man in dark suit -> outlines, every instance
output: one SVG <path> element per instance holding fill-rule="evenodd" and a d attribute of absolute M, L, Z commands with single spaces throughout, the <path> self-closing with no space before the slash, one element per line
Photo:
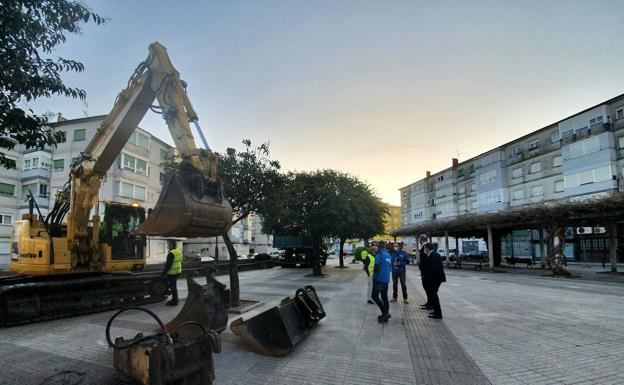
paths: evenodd
<path fill-rule="evenodd" d="M 446 282 L 442 259 L 440 255 L 433 249 L 433 245 L 430 243 L 425 243 L 423 247 L 425 253 L 427 257 L 427 262 L 426 266 L 427 270 L 425 274 L 427 278 L 429 289 L 429 299 L 430 303 L 433 307 L 433 311 L 429 315 L 430 318 L 442 319 L 442 314 L 439 299 L 437 292 L 442 282 Z"/>
<path fill-rule="evenodd" d="M 429 286 L 428 279 L 426 275 L 427 269 L 427 256 L 424 250 L 424 244 L 428 243 L 428 238 L 426 234 L 421 234 L 419 237 L 420 248 L 419 253 L 419 267 L 421 274 L 421 279 L 422 285 L 426 295 L 427 300 L 425 304 L 420 305 L 420 308 L 429 310 L 433 309 L 430 301 L 429 292 Z"/>

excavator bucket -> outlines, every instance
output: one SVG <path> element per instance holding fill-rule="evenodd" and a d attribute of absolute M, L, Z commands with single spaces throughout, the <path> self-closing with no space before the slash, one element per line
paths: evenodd
<path fill-rule="evenodd" d="M 284 356 L 292 352 L 297 344 L 315 327 L 319 320 L 325 317 L 325 312 L 315 291 L 311 285 L 297 290 L 294 298 L 286 298 L 278 305 L 245 321 L 241 318 L 233 321 L 230 326 L 234 334 L 238 335 L 249 348 L 261 354 L 271 356 Z"/>
<path fill-rule="evenodd" d="M 232 218 L 232 209 L 230 204 L 223 196 L 222 190 L 218 182 L 213 186 L 209 186 L 200 175 L 175 171 L 164 176 L 163 189 L 155 206 L 151 213 L 135 232 L 136 235 L 150 235 L 180 237 L 209 237 L 222 235 L 228 231 L 231 226 Z"/>
<path fill-rule="evenodd" d="M 188 295 L 183 307 L 173 320 L 165 325 L 165 330 L 168 332 L 178 329 L 178 334 L 183 338 L 187 340 L 193 340 L 202 334 L 202 330 L 197 327 L 192 327 L 180 328 L 180 326 L 191 321 L 199 323 L 207 330 L 213 330 L 220 333 L 226 328 L 228 320 L 228 311 L 230 300 L 230 294 L 224 285 L 208 274 L 206 275 L 207 285 L 199 285 L 192 277 L 191 274 L 187 274 L 187 278 Z"/>

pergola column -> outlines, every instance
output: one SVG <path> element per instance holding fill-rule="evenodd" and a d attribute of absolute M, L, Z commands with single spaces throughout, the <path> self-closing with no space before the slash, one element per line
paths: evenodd
<path fill-rule="evenodd" d="M 539 231 L 539 246 L 540 258 L 541 268 L 545 268 L 546 264 L 545 256 L 544 239 L 543 233 L 545 232 L 541 228 L 537 231 Z"/>
<path fill-rule="evenodd" d="M 445 231 L 445 243 L 446 257 L 446 261 L 447 267 L 450 263 L 450 255 L 448 234 L 448 231 Z"/>
<path fill-rule="evenodd" d="M 610 258 L 611 272 L 615 273 L 617 270 L 617 227 L 615 223 L 611 223 L 608 225 L 609 239 L 609 250 Z"/>
<path fill-rule="evenodd" d="M 494 268 L 494 246 L 493 233 L 491 225 L 487 225 L 488 246 L 489 266 L 490 270 Z"/>

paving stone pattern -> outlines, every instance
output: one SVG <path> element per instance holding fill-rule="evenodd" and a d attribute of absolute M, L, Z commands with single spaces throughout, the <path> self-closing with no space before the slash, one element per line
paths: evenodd
<path fill-rule="evenodd" d="M 417 269 L 410 266 L 408 273 L 410 304 L 392 304 L 390 322 L 384 325 L 377 323 L 378 307 L 366 303 L 366 284 L 360 264 L 346 269 L 324 268 L 329 276 L 323 279 L 307 277 L 308 270 L 278 268 L 240 273 L 242 299 L 262 300 L 266 305 L 243 315 L 250 317 L 280 302 L 284 297 L 293 295 L 296 288 L 310 284 L 314 285 L 328 315 L 309 336 L 302 341 L 291 355 L 282 358 L 266 357 L 250 352 L 229 329 L 222 333 L 223 352 L 214 356 L 218 384 L 493 384 L 498 385 L 558 383 L 624 384 L 624 370 L 617 366 L 624 355 L 624 330 L 621 286 L 573 281 L 554 281 L 537 276 L 448 271 L 449 281 L 440 290 L 445 319 L 431 320 L 417 305 L 424 302 Z M 112 368 L 113 352 L 105 343 L 104 328 L 113 312 L 109 312 L 0 330 L 0 385 L 61 384 L 132 384 L 130 380 Z M 112 336 L 132 337 L 137 331 L 153 331 L 157 325 L 143 314 L 124 313 L 112 329 Z M 166 322 L 180 310 L 158 304 L 147 305 Z M 184 299 L 187 293 L 184 281 L 179 281 L 180 295 Z M 219 276 L 221 282 L 228 283 L 228 276 Z"/>
<path fill-rule="evenodd" d="M 624 384 L 624 366 L 621 361 L 624 355 L 624 285 L 602 284 L 581 279 L 569 279 L 470 272 L 449 270 L 447 274 L 448 282 L 441 287 L 440 296 L 445 317 L 444 322 L 493 384 L 507 385 L 584 384 Z M 412 275 L 410 279 L 416 284 L 416 277 Z"/>

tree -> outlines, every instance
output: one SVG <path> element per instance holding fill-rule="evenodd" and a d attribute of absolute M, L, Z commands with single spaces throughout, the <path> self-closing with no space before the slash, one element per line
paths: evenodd
<path fill-rule="evenodd" d="M 266 201 L 271 203 L 263 208 L 263 231 L 310 236 L 313 244 L 312 261 L 313 275 L 322 275 L 319 255 L 324 237 L 339 237 L 342 249 L 346 238 L 371 236 L 383 230 L 383 206 L 368 186 L 351 176 L 334 170 L 322 170 L 309 173 L 288 173 L 282 188 L 278 190 Z M 345 264 L 341 255 L 341 267 Z"/>
<path fill-rule="evenodd" d="M 219 156 L 217 168 L 217 173 L 223 182 L 225 196 L 232 206 L 234 214 L 233 225 L 248 217 L 251 213 L 260 212 L 266 196 L 270 194 L 272 190 L 279 186 L 281 179 L 279 162 L 270 159 L 269 144 L 265 143 L 253 148 L 250 140 L 242 140 L 245 147 L 244 151 L 238 151 L 229 147 L 224 154 Z M 238 274 L 237 253 L 227 233 L 222 236 L 230 257 L 230 284 L 231 306 L 239 306 L 240 296 Z"/>
<path fill-rule="evenodd" d="M 59 57 L 53 58 L 49 57 L 56 46 L 65 42 L 68 34 L 79 34 L 81 24 L 92 22 L 99 24 L 105 23 L 105 19 L 92 11 L 81 3 L 68 0 L 4 0 L 0 9 L 0 88 L 0 148 L 10 150 L 17 144 L 23 144 L 27 148 L 43 148 L 47 145 L 55 145 L 61 138 L 61 133 L 55 133 L 47 128 L 48 119 L 46 115 L 38 115 L 23 105 L 42 97 L 57 95 L 82 99 L 87 96 L 84 90 L 64 85 L 60 75 L 66 71 L 81 72 L 85 69 L 82 63 L 69 59 Z M 5 153 L 0 150 L 0 165 L 9 168 L 15 168 L 15 161 L 6 157 Z"/>
<path fill-rule="evenodd" d="M 335 172 L 332 177 L 335 181 L 334 185 L 336 190 L 333 196 L 334 200 L 333 204 L 333 211 L 338 217 L 332 228 L 332 236 L 339 239 L 340 254 L 339 259 L 340 267 L 344 269 L 344 256 L 342 252 L 345 243 L 347 239 L 356 238 L 366 239 L 384 232 L 384 227 L 383 218 L 387 211 L 386 207 L 383 203 L 375 194 L 369 186 L 356 178 L 347 174 Z"/>

